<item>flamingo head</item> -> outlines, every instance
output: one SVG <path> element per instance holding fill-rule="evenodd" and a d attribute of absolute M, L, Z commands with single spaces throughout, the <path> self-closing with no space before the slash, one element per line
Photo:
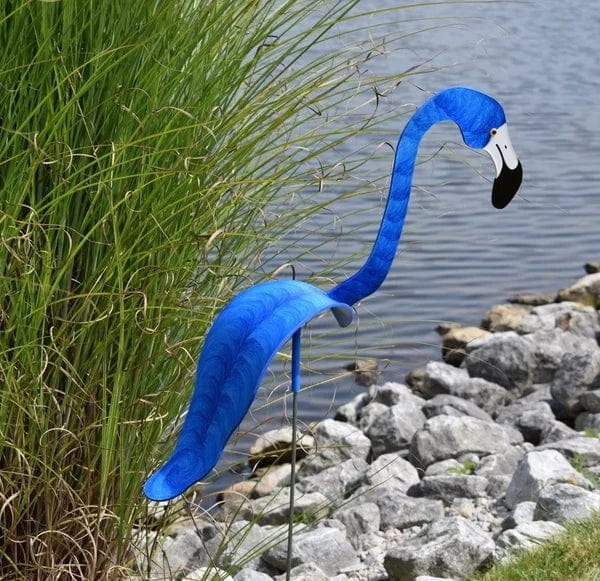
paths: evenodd
<path fill-rule="evenodd" d="M 499 127 L 490 129 L 490 136 L 487 145 L 483 148 L 491 156 L 495 166 L 496 174 L 492 190 L 492 202 L 495 207 L 500 209 L 505 207 L 512 199 L 517 192 L 522 181 L 523 172 L 521 164 L 511 143 L 506 122 Z"/>
<path fill-rule="evenodd" d="M 459 127 L 466 145 L 473 148 L 483 149 L 491 156 L 495 166 L 496 174 L 492 190 L 492 204 L 497 208 L 501 209 L 508 205 L 518 191 L 522 181 L 523 172 L 521 164 L 510 141 L 504 110 L 498 102 L 487 94 L 465 87 L 452 87 L 441 92 L 434 98 L 437 104 Z"/>

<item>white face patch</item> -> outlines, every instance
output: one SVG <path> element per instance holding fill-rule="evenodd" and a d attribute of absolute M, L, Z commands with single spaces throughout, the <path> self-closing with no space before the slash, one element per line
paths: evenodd
<path fill-rule="evenodd" d="M 513 171 L 516 168 L 519 162 L 514 149 L 511 143 L 506 122 L 500 127 L 493 130 L 488 143 L 484 148 L 491 156 L 496 169 L 496 176 L 497 178 L 500 174 L 504 165 Z"/>

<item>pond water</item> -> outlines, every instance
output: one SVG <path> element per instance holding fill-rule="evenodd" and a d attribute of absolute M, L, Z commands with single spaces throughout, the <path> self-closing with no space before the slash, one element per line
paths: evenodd
<path fill-rule="evenodd" d="M 496 211 L 490 204 L 491 181 L 494 174 L 491 159 L 462 147 L 457 129 L 444 123 L 429 134 L 422 144 L 423 160 L 443 147 L 442 152 L 417 167 L 407 221 L 392 272 L 380 290 L 358 306 L 359 325 L 342 331 L 331 317 L 316 322 L 304 335 L 303 381 L 308 390 L 300 395 L 300 419 L 305 424 L 331 415 L 334 408 L 363 391 L 342 368 L 355 357 L 373 357 L 380 361 L 383 381 L 403 381 L 408 371 L 440 356 L 440 340 L 434 330 L 440 320 L 477 325 L 488 308 L 519 292 L 554 292 L 582 275 L 583 262 L 600 260 L 600 197 L 599 193 L 600 119 L 600 11 L 594 2 L 582 0 L 546 0 L 537 2 L 487 2 L 423 7 L 407 14 L 406 31 L 433 26 L 437 29 L 407 38 L 405 51 L 392 53 L 378 63 L 378 67 L 406 67 L 408 62 L 430 61 L 437 70 L 402 84 L 387 101 L 388 108 L 422 103 L 428 95 L 448 85 L 468 85 L 490 93 L 502 103 L 507 114 L 512 140 L 524 167 L 524 181 L 519 195 L 506 210 Z M 384 181 L 369 194 L 343 200 L 288 239 L 300 245 L 308 230 L 323 243 L 318 256 L 305 256 L 298 266 L 299 278 L 323 268 L 324 257 L 333 263 L 357 255 L 335 275 L 337 280 L 359 268 L 376 234 L 386 195 Z M 287 388 L 287 363 L 275 362 L 242 431 L 255 432 L 289 423 L 286 403 L 281 399 Z M 389 173 L 393 154 L 380 147 L 383 141 L 395 142 L 407 117 L 391 122 L 377 142 L 370 133 L 357 145 L 370 155 L 378 148 L 383 152 L 359 170 L 377 176 Z M 224 464 L 244 452 L 251 438 L 243 435 L 232 442 Z M 363 3 L 363 8 L 384 6 L 393 3 L 376 0 Z M 436 19 L 414 22 L 417 17 Z"/>

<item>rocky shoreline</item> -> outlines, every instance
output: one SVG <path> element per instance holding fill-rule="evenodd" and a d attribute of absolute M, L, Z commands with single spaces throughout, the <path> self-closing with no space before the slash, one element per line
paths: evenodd
<path fill-rule="evenodd" d="M 318 423 L 301 441 L 296 493 L 293 580 L 329 579 L 359 581 L 464 578 L 492 561 L 508 559 L 517 549 L 528 549 L 562 531 L 565 521 L 585 519 L 600 508 L 600 269 L 597 264 L 587 264 L 587 275 L 554 297 L 522 296 L 507 304 L 495 306 L 485 315 L 481 327 L 442 327 L 443 361 L 434 361 L 408 375 L 406 382 L 375 385 L 338 409 L 335 417 Z M 216 511 L 191 514 L 169 526 L 160 537 L 149 528 L 140 531 L 139 565 L 145 579 L 229 579 L 249 581 L 284 579 L 290 477 L 288 429 L 264 435 L 253 449 L 253 464 L 263 464 L 254 478 L 237 484 L 221 495 Z M 218 565 L 221 577 L 211 576 Z M 163 514 L 158 506 L 156 519 Z"/>

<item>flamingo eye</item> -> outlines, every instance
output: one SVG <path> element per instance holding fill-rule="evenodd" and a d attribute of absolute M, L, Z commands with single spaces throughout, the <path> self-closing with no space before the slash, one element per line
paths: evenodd
<path fill-rule="evenodd" d="M 490 134 L 492 137 L 496 135 L 497 135 L 498 132 L 497 129 L 494 128 L 490 130 Z"/>

